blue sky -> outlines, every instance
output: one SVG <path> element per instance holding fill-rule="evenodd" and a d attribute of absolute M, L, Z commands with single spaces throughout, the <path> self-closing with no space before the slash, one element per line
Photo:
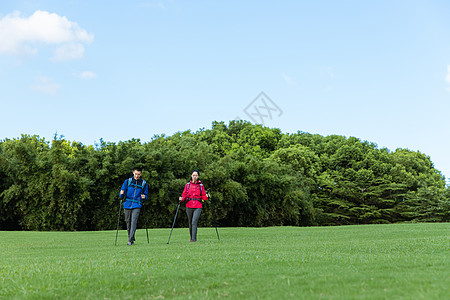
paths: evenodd
<path fill-rule="evenodd" d="M 138 138 L 145 142 L 160 134 L 171 135 L 177 131 L 208 129 L 213 121 L 227 121 L 239 118 L 294 133 L 299 130 L 315 134 L 354 136 L 390 149 L 405 148 L 426 153 L 443 174 L 450 178 L 450 139 L 450 2 L 446 1 L 252 1 L 51 1 L 2 1 L 0 5 L 0 138 L 16 138 L 23 134 L 35 134 L 51 140 L 55 133 L 91 146 L 100 140 L 115 142 Z"/>

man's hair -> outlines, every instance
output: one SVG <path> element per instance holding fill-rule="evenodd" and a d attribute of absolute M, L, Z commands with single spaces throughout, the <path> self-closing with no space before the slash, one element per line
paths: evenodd
<path fill-rule="evenodd" d="M 133 169 L 136 171 L 142 172 L 142 168 L 141 167 L 137 167 Z"/>

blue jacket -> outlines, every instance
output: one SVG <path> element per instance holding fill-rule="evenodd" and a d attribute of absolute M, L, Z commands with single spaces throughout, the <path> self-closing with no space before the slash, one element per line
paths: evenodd
<path fill-rule="evenodd" d="M 122 186 L 121 190 L 125 190 L 126 200 L 123 205 L 124 209 L 142 208 L 142 201 L 147 200 L 148 196 L 148 184 L 142 179 L 136 180 L 133 178 L 125 180 Z M 141 197 L 142 193 L 145 197 L 143 200 Z"/>

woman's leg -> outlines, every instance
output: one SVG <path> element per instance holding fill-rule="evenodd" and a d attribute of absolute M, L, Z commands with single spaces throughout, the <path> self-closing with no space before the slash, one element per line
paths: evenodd
<path fill-rule="evenodd" d="M 197 224 L 202 210 L 201 208 L 197 208 L 195 209 L 194 210 L 192 220 L 192 232 L 191 239 L 194 241 L 198 240 L 197 239 Z"/>
<path fill-rule="evenodd" d="M 192 236 L 192 221 L 194 210 L 193 208 L 186 208 L 186 211 L 188 219 L 189 229 L 190 237 L 191 241 L 193 239 Z"/>

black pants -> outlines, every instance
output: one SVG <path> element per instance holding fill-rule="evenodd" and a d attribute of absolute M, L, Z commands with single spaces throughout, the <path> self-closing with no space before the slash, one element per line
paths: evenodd
<path fill-rule="evenodd" d="M 197 225 L 201 212 L 202 209 L 200 208 L 186 208 L 186 212 L 188 217 L 189 226 L 190 238 L 192 241 L 196 241 L 197 239 Z"/>

